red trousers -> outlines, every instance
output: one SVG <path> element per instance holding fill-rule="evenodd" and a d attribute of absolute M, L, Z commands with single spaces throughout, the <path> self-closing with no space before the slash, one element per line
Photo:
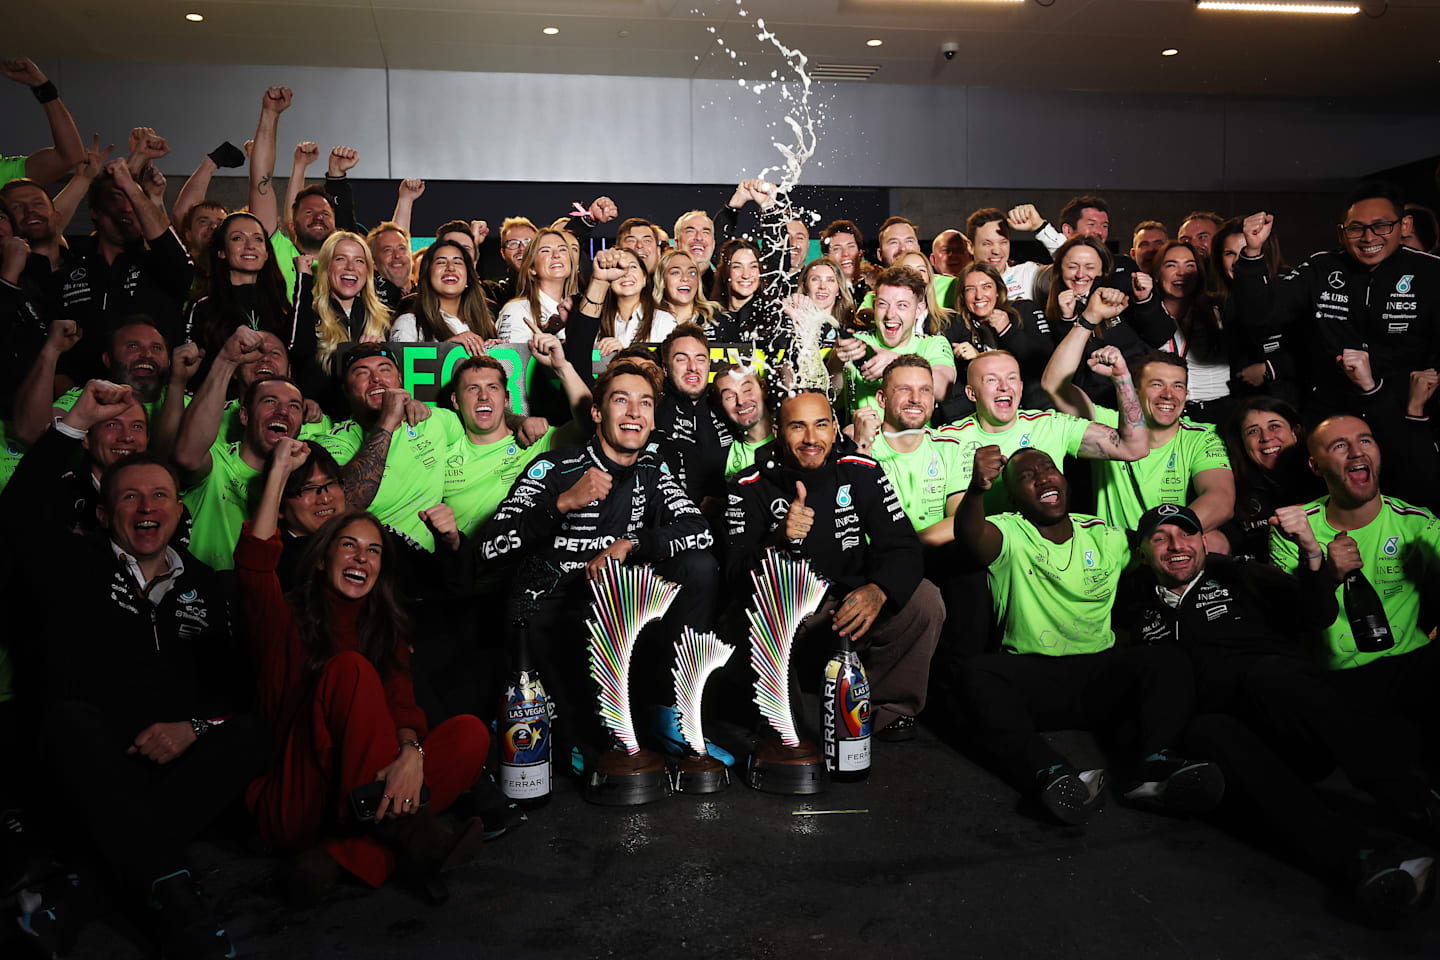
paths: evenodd
<path fill-rule="evenodd" d="M 373 887 L 380 887 L 395 867 L 394 853 L 367 833 L 358 832 L 347 800 L 351 789 L 376 780 L 376 774 L 394 760 L 399 750 L 395 725 L 388 711 L 382 682 L 375 668 L 359 652 L 347 651 L 335 655 L 322 670 L 307 716 L 295 722 L 270 770 L 250 784 L 245 797 L 264 841 L 276 851 L 293 854 L 320 844 L 346 869 Z M 430 789 L 430 807 L 436 814 L 445 810 L 480 776 L 489 748 L 489 732 L 481 720 L 469 714 L 447 719 L 425 737 L 424 779 Z"/>

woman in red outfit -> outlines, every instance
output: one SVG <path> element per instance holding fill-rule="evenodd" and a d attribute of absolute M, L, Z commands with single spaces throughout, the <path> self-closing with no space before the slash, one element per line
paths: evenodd
<path fill-rule="evenodd" d="M 427 733 L 425 716 L 415 703 L 409 668 L 408 619 L 393 590 L 393 544 L 376 519 L 365 511 L 350 511 L 334 517 L 311 536 L 299 569 L 311 571 L 287 597 L 275 572 L 283 549 L 276 525 L 286 478 L 309 458 L 306 444 L 285 438 L 276 445 L 258 512 L 236 546 L 236 572 L 250 621 L 260 712 L 272 729 L 275 747 L 271 769 L 248 787 L 247 800 L 265 842 L 276 850 L 298 856 L 291 895 L 302 902 L 322 898 L 344 868 L 373 886 L 380 886 L 398 865 L 434 890 L 434 873 L 470 859 L 484 832 L 477 819 L 454 831 L 434 819 L 480 776 L 488 749 L 489 733 L 478 717 L 455 716 Z M 355 821 L 350 792 L 378 780 L 385 783 L 373 826 Z M 421 807 L 421 784 L 430 787 L 429 807 Z"/>

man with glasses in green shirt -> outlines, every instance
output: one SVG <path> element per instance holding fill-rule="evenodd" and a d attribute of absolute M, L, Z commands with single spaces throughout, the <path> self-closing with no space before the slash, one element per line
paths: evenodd
<path fill-rule="evenodd" d="M 1182 813 L 1211 810 L 1223 795 L 1223 777 L 1213 764 L 1187 761 L 1169 751 L 1179 743 L 1194 703 L 1194 679 L 1188 657 L 1177 648 L 1157 645 L 1116 648 L 1111 619 L 1118 581 L 1131 560 L 1127 533 L 1093 517 L 1070 514 L 1067 482 L 1050 455 L 1033 447 L 1017 451 L 1008 461 L 997 445 L 976 450 L 969 488 L 955 516 L 957 540 L 971 545 L 981 563 L 988 565 L 994 608 L 1002 630 L 1002 652 L 971 657 L 961 667 L 961 695 L 982 747 L 999 759 L 1022 789 L 1034 789 L 1042 806 L 1063 823 L 1082 824 L 1098 807 L 1105 785 L 1104 769 L 1078 770 L 1046 741 L 1040 731 L 1074 727 L 1104 731 L 1129 722 L 1138 726 L 1138 742 L 1124 780 L 1124 798 Z M 1018 511 L 985 518 L 983 493 L 1003 477 Z"/>

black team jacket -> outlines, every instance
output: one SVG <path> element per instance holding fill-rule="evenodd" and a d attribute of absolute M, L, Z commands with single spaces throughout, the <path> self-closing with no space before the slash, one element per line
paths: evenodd
<path fill-rule="evenodd" d="M 729 487 L 726 516 L 729 529 L 725 568 L 729 588 L 749 597 L 751 570 L 758 566 L 769 546 L 809 560 L 819 574 L 831 581 L 833 591 L 843 594 L 873 582 L 887 595 L 887 608 L 896 612 L 907 603 L 925 574 L 921 544 L 881 466 L 874 460 L 857 452 L 853 440 L 841 436 L 823 466 L 811 472 L 783 464 L 778 441 L 757 449 L 755 463 L 735 477 Z M 815 511 L 814 525 L 803 542 L 790 542 L 785 536 L 785 518 L 797 492 L 797 480 L 806 486 L 805 505 Z"/>
<path fill-rule="evenodd" d="M 656 421 L 649 448 L 657 453 L 675 474 L 691 499 L 698 504 L 707 496 L 723 496 L 725 488 L 724 472 L 729 448 L 733 442 L 733 434 L 714 407 L 709 387 L 697 400 L 681 395 L 667 377 L 656 413 Z"/>

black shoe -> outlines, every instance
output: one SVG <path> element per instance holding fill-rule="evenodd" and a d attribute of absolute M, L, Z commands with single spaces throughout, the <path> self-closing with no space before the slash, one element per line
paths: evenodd
<path fill-rule="evenodd" d="M 162 955 L 167 958 L 194 958 L 198 960 L 232 960 L 237 954 L 224 928 L 217 920 L 212 909 L 203 899 L 188 870 L 182 870 L 152 882 L 151 907 L 155 912 Z"/>
<path fill-rule="evenodd" d="M 1431 895 L 1434 860 L 1427 852 L 1410 847 L 1402 847 L 1390 850 L 1364 850 L 1359 853 L 1360 878 L 1355 888 L 1356 898 L 1373 920 L 1382 923 L 1398 922 L 1423 907 Z"/>
<path fill-rule="evenodd" d="M 916 721 L 914 717 L 901 715 L 885 727 L 875 732 L 874 736 L 876 740 L 887 742 L 902 742 L 912 740 L 916 737 Z"/>
<path fill-rule="evenodd" d="M 1135 773 L 1133 786 L 1124 792 L 1125 799 L 1181 813 L 1204 813 L 1214 810 L 1223 799 L 1225 784 L 1219 765 L 1203 761 L 1191 762 L 1162 751 L 1146 759 Z"/>
<path fill-rule="evenodd" d="M 1037 772 L 1036 777 L 1040 789 L 1039 798 L 1042 805 L 1052 816 L 1066 824 L 1077 825 L 1084 823 L 1101 805 L 1105 783 L 1104 770 L 1094 769 L 1081 772 L 1068 766 L 1058 764 Z"/>
<path fill-rule="evenodd" d="M 478 817 L 484 822 L 486 841 L 492 841 L 514 830 L 528 821 L 526 814 L 517 804 L 502 792 L 489 773 L 485 773 L 466 791 L 459 796 L 448 812 L 463 821 Z"/>
<path fill-rule="evenodd" d="M 21 942 L 37 955 L 49 959 L 66 955 L 73 949 L 79 932 L 92 914 L 88 889 L 83 886 L 78 873 L 55 874 L 43 882 L 25 886 L 14 893 L 18 910 L 16 921 L 24 937 Z"/>

